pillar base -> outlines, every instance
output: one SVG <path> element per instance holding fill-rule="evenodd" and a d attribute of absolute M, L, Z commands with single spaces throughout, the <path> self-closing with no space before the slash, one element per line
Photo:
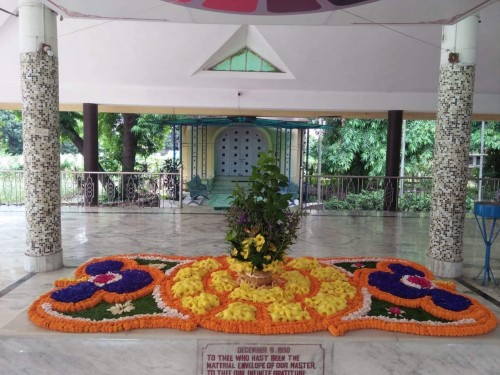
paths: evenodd
<path fill-rule="evenodd" d="M 63 251 L 60 252 L 43 256 L 33 256 L 25 255 L 24 263 L 24 267 L 25 271 L 34 273 L 37 272 L 44 272 L 53 271 L 59 269 L 63 267 Z"/>
<path fill-rule="evenodd" d="M 429 270 L 436 276 L 446 278 L 457 278 L 462 276 L 462 269 L 463 261 L 459 262 L 449 262 L 437 260 L 426 256 L 426 265 Z"/>

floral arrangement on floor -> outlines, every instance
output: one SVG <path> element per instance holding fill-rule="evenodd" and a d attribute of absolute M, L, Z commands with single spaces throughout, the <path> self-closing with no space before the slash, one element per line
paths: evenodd
<path fill-rule="evenodd" d="M 281 174 L 275 158 L 272 153 L 260 153 L 257 166 L 252 166 L 252 173 L 249 179 L 249 185 L 246 189 L 240 186 L 234 190 L 232 196 L 233 200 L 226 214 L 227 228 L 226 239 L 230 245 L 229 251 L 231 257 L 243 263 L 242 267 L 250 272 L 259 271 L 273 271 L 278 263 L 283 261 L 288 249 L 296 240 L 301 218 L 306 215 L 305 211 L 298 209 L 293 210 L 288 206 L 293 194 L 283 192 L 288 186 L 288 179 L 285 175 Z"/>
<path fill-rule="evenodd" d="M 493 330 L 497 324 L 497 316 L 473 298 L 456 293 L 453 283 L 435 280 L 427 268 L 410 261 L 391 258 L 286 258 L 274 268 L 275 280 L 272 286 L 258 287 L 240 280 L 239 275 L 241 262 L 229 256 L 209 257 L 183 257 L 148 254 L 120 255 L 90 260 L 76 269 L 74 278 L 57 280 L 54 289 L 43 295 L 32 304 L 28 312 L 30 319 L 37 325 L 48 329 L 70 332 L 115 332 L 140 328 L 173 328 L 189 331 L 198 326 L 221 332 L 263 334 L 298 333 L 328 330 L 334 335 L 341 335 L 348 331 L 367 328 L 435 336 L 464 336 L 482 334 Z"/>

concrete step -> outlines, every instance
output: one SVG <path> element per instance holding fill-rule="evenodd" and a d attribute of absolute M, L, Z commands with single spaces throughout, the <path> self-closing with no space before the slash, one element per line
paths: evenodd
<path fill-rule="evenodd" d="M 242 177 L 244 176 L 217 176 L 213 181 L 211 189 L 211 194 L 231 194 L 237 185 L 245 187 L 248 186 L 249 178 L 248 176 Z"/>

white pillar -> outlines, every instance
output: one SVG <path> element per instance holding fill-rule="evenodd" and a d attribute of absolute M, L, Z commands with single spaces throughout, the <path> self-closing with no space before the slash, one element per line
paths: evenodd
<path fill-rule="evenodd" d="M 471 16 L 453 25 L 443 27 L 441 62 L 439 81 L 438 102 L 435 142 L 432 199 L 429 236 L 430 240 L 426 263 L 432 272 L 439 277 L 448 277 L 452 278 L 461 276 L 463 259 L 462 255 L 466 192 L 466 187 L 468 176 L 468 163 L 471 119 L 473 102 L 476 47 L 478 16 Z"/>
<path fill-rule="evenodd" d="M 441 55 L 440 64 L 442 66 L 446 66 L 450 65 L 450 53 L 457 53 L 459 58 L 458 65 L 475 65 L 476 59 L 477 30 L 479 22 L 479 15 L 473 15 L 453 25 L 447 25 L 443 26 L 442 35 Z"/>
<path fill-rule="evenodd" d="M 24 176 L 26 230 L 25 270 L 29 272 L 38 272 L 51 271 L 62 267 L 63 263 L 61 240 L 60 194 L 60 174 L 59 139 L 60 135 L 57 43 L 57 29 L 56 14 L 45 6 L 38 0 L 19 0 L 20 57 L 22 101 Z"/>

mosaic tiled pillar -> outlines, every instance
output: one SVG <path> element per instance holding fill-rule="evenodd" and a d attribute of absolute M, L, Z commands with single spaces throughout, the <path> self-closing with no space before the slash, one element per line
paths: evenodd
<path fill-rule="evenodd" d="M 463 228 L 464 224 L 470 131 L 474 89 L 475 61 L 475 44 L 478 19 L 475 15 L 452 26 L 444 26 L 443 31 L 443 39 L 438 98 L 438 105 L 435 140 L 432 200 L 430 223 L 430 240 L 426 264 L 437 276 L 454 278 L 461 276 L 462 270 Z"/>
<path fill-rule="evenodd" d="M 58 78 L 58 62 L 55 38 L 56 32 L 56 15 L 37 1 L 20 0 L 20 29 L 21 51 L 20 58 L 22 101 L 23 131 L 24 178 L 26 229 L 25 270 L 31 272 L 41 272 L 54 270 L 62 267 L 60 196 L 60 136 Z"/>

